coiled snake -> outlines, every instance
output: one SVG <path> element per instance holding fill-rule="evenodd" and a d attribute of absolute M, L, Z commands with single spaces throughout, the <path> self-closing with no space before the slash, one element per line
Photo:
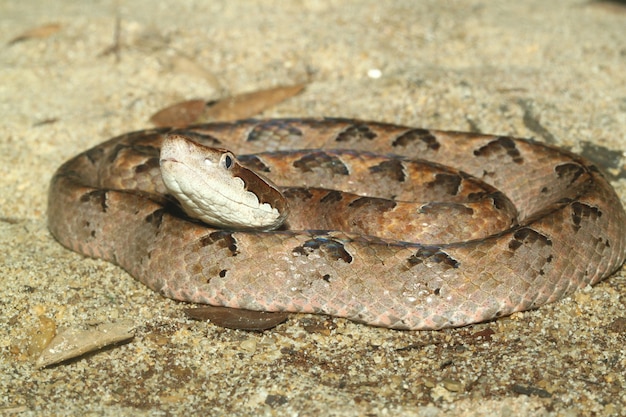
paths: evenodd
<path fill-rule="evenodd" d="M 595 166 L 576 154 L 529 140 L 479 134 L 426 130 L 387 124 L 343 119 L 278 119 L 199 125 L 178 130 L 157 129 L 134 132 L 113 138 L 69 160 L 58 169 L 50 184 L 48 207 L 49 230 L 62 245 L 86 255 L 111 261 L 163 296 L 185 301 L 261 311 L 285 311 L 327 314 L 379 326 L 401 329 L 435 329 L 466 325 L 537 307 L 569 295 L 577 289 L 595 283 L 619 269 L 626 256 L 626 215 L 617 195 Z M 281 180 L 315 178 L 305 187 L 327 187 L 336 181 L 348 184 L 348 194 L 314 188 L 284 188 L 290 204 L 305 211 L 300 220 L 287 219 L 287 225 L 271 231 L 212 228 L 188 217 L 164 186 L 160 170 L 160 148 L 165 137 L 185 137 L 204 145 L 230 149 L 238 155 L 306 148 L 318 151 L 221 157 L 226 169 L 239 162 L 271 178 L 282 188 Z M 414 177 L 429 194 L 442 197 L 440 202 L 404 207 L 406 186 Z M 349 187 L 369 176 L 385 200 Z M 395 226 L 397 230 L 427 236 L 418 244 L 404 237 L 397 239 L 382 229 Z M 435 222 L 417 220 L 424 230 L 413 233 L 408 217 L 433 214 Z M 234 174 L 245 192 L 254 194 L 253 179 L 246 174 Z M 482 214 L 486 205 L 503 214 L 497 231 L 488 228 L 496 214 Z M 256 193 L 255 202 L 273 210 L 272 195 Z M 329 230 L 334 221 L 346 221 L 349 231 Z M 407 158 L 433 161 L 423 171 Z M 358 211 L 355 216 L 334 213 L 343 206 Z M 368 226 L 368 215 L 377 212 L 383 216 Z M 437 230 L 448 231 L 463 237 L 439 237 Z M 458 171 L 438 167 L 452 161 Z M 470 175 L 488 183 L 480 186 Z M 381 157 L 369 153 L 403 157 Z"/>

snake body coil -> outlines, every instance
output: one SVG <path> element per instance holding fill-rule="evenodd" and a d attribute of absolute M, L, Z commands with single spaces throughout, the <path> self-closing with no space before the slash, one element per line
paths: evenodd
<path fill-rule="evenodd" d="M 615 191 L 590 162 L 569 152 L 529 140 L 469 133 L 435 131 L 379 123 L 339 119 L 280 119 L 199 125 L 180 130 L 159 129 L 134 132 L 113 138 L 69 160 L 58 169 L 50 184 L 48 207 L 49 228 L 58 241 L 72 250 L 120 265 L 138 280 L 164 296 L 180 300 L 253 310 L 305 312 L 331 315 L 385 327 L 404 329 L 434 329 L 466 325 L 537 307 L 569 295 L 577 289 L 595 283 L 619 269 L 626 256 L 626 214 Z M 306 231 L 282 230 L 267 232 L 218 230 L 189 220 L 167 199 L 159 168 L 159 150 L 165 135 L 175 132 L 208 146 L 225 147 L 239 154 L 292 149 L 351 149 L 430 160 L 444 165 L 452 160 L 459 172 L 435 176 L 429 184 L 454 194 L 466 172 L 501 190 L 518 210 L 515 226 L 481 238 L 462 242 L 420 244 L 337 231 Z M 317 152 L 294 166 L 305 173 L 323 165 L 335 170 L 337 176 L 350 175 L 350 166 L 338 156 Z M 403 159 L 371 170 L 392 184 L 403 180 Z M 246 157 L 252 166 L 271 171 L 261 157 Z M 442 228 L 456 219 L 443 220 Z"/>

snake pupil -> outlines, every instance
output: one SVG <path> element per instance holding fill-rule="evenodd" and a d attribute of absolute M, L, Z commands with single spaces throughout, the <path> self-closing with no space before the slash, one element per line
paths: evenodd
<path fill-rule="evenodd" d="M 227 154 L 224 159 L 224 164 L 226 168 L 226 169 L 230 169 L 233 163 L 232 158 L 231 156 Z"/>

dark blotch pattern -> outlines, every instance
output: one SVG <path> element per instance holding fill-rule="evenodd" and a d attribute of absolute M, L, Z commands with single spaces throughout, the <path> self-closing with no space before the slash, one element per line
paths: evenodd
<path fill-rule="evenodd" d="M 106 157 L 107 162 L 112 165 L 119 165 L 118 159 L 123 164 L 128 154 L 133 154 L 142 156 L 147 160 L 154 158 L 159 159 L 160 150 L 152 146 L 143 145 L 135 143 L 131 144 L 120 143 L 115 146 L 108 154 Z"/>
<path fill-rule="evenodd" d="M 511 159 L 515 163 L 520 164 L 524 162 L 524 161 L 515 143 L 511 138 L 505 137 L 498 137 L 498 138 L 481 147 L 473 152 L 475 156 L 484 157 L 488 157 L 492 156 L 497 157 L 504 151 Z"/>
<path fill-rule="evenodd" d="M 265 137 L 271 136 L 275 137 L 274 141 L 278 142 L 284 140 L 285 144 L 290 141 L 284 139 L 290 136 L 302 137 L 302 131 L 296 127 L 292 125 L 286 120 L 280 120 L 269 120 L 256 125 L 249 134 L 246 140 L 251 142 L 259 140 Z"/>
<path fill-rule="evenodd" d="M 491 198 L 493 202 L 493 206 L 497 209 L 500 210 L 505 209 L 510 205 L 508 204 L 512 204 L 508 198 L 504 193 L 497 191 L 499 192 L 494 192 L 490 194 L 489 193 L 489 198 Z"/>
<path fill-rule="evenodd" d="M 133 149 L 132 148 L 131 146 L 121 143 L 123 144 L 118 144 L 111 150 L 107 156 L 107 160 L 111 163 L 115 161 L 123 151 L 129 148 Z"/>
<path fill-rule="evenodd" d="M 205 247 L 211 245 L 217 245 L 221 248 L 227 249 L 231 252 L 231 256 L 236 256 L 238 253 L 237 242 L 232 233 L 227 231 L 215 231 L 206 236 L 202 237 L 199 242 L 202 247 Z"/>
<path fill-rule="evenodd" d="M 151 224 L 157 228 L 159 228 L 160 227 L 163 220 L 163 216 L 165 215 L 166 211 L 165 209 L 161 208 L 162 209 L 158 209 L 146 216 L 145 220 L 146 222 Z"/>
<path fill-rule="evenodd" d="M 561 205 L 561 206 L 569 204 L 573 202 L 574 201 L 573 199 L 568 197 L 566 197 L 559 199 L 555 204 Z"/>
<path fill-rule="evenodd" d="M 460 203 L 442 202 L 431 202 L 422 205 L 419 210 L 420 213 L 427 214 L 431 212 L 435 214 L 439 213 L 445 209 L 452 210 L 456 211 L 459 215 L 462 213 L 467 215 L 471 215 L 475 212 L 472 208 Z"/>
<path fill-rule="evenodd" d="M 102 212 L 106 213 L 108 208 L 107 201 L 107 190 L 94 190 L 84 194 L 80 198 L 80 203 L 95 203 L 101 207 Z"/>
<path fill-rule="evenodd" d="M 448 269 L 453 268 L 459 268 L 460 264 L 457 260 L 453 258 L 438 247 L 422 247 L 414 254 L 408 258 L 408 262 L 411 267 L 416 265 L 432 263 L 443 265 Z"/>
<path fill-rule="evenodd" d="M 256 172 L 264 172 L 268 173 L 272 170 L 264 162 L 255 155 L 239 155 L 237 158 L 241 164 L 250 169 Z"/>
<path fill-rule="evenodd" d="M 311 172 L 313 169 L 318 168 L 329 170 L 333 173 L 339 175 L 348 175 L 349 171 L 345 164 L 337 157 L 320 151 L 311 153 L 293 162 L 293 166 L 303 172 Z"/>
<path fill-rule="evenodd" d="M 136 132 L 124 141 L 115 145 L 106 155 L 107 162 L 115 162 L 121 155 L 123 159 L 126 153 L 141 155 L 147 158 L 159 158 L 160 150 L 154 146 L 142 144 L 141 142 L 147 143 L 155 140 L 156 137 L 161 136 L 162 131 L 156 131 L 148 134 L 144 132 Z M 95 155 L 94 150 L 90 150 L 91 155 L 90 158 L 98 158 L 100 157 Z M 141 139 L 141 141 L 136 141 L 136 139 Z M 134 139 L 133 136 L 137 136 Z"/>
<path fill-rule="evenodd" d="M 404 171 L 403 163 L 399 160 L 388 160 L 384 161 L 377 165 L 369 168 L 370 173 L 377 174 L 381 174 L 388 178 L 392 179 L 399 182 L 403 182 L 406 181 L 406 175 Z"/>
<path fill-rule="evenodd" d="M 376 133 L 371 130 L 367 125 L 363 124 L 356 124 L 349 127 L 338 135 L 335 140 L 338 142 L 360 142 L 364 140 L 372 140 L 377 137 Z"/>
<path fill-rule="evenodd" d="M 99 160 L 103 157 L 104 151 L 104 149 L 100 147 L 96 147 L 88 150 L 85 153 L 86 156 L 92 164 L 97 164 Z"/>
<path fill-rule="evenodd" d="M 343 198 L 343 193 L 339 191 L 335 190 L 331 190 L 322 198 L 320 200 L 321 203 L 333 203 L 341 201 Z"/>
<path fill-rule="evenodd" d="M 467 195 L 468 202 L 476 202 L 480 201 L 486 197 L 489 194 L 485 192 L 478 192 L 474 193 L 471 193 Z"/>
<path fill-rule="evenodd" d="M 319 251 L 336 261 L 341 260 L 347 263 L 351 263 L 353 259 L 349 252 L 347 251 L 342 243 L 328 238 L 317 237 L 306 241 L 303 245 L 294 248 L 292 252 L 295 254 L 306 256 L 315 251 Z"/>
<path fill-rule="evenodd" d="M 429 150 L 436 151 L 440 148 L 440 144 L 438 142 L 436 138 L 429 130 L 423 129 L 413 129 L 406 132 L 399 136 L 392 142 L 392 146 L 406 147 L 415 143 L 416 142 L 425 145 L 424 147 Z"/>
<path fill-rule="evenodd" d="M 181 129 L 182 130 L 176 130 L 175 133 L 188 137 L 194 141 L 205 146 L 213 147 L 221 145 L 221 141 L 213 136 L 206 133 L 202 133 L 201 131 Z"/>
<path fill-rule="evenodd" d="M 583 219 L 592 219 L 594 220 L 602 216 L 602 212 L 596 207 L 590 206 L 586 204 L 578 202 L 574 202 L 571 206 L 572 211 L 571 215 L 572 219 L 573 230 L 578 231 L 581 227 L 581 223 Z"/>
<path fill-rule="evenodd" d="M 565 163 L 567 164 L 562 164 L 555 167 L 555 171 L 559 179 L 569 179 L 570 184 L 574 183 L 585 171 L 583 167 L 577 164 L 573 163 Z"/>
<path fill-rule="evenodd" d="M 509 250 L 515 251 L 519 248 L 524 245 L 532 245 L 536 243 L 540 243 L 544 246 L 552 246 L 552 241 L 548 238 L 532 229 L 525 227 L 518 230 L 513 234 L 513 238 L 509 243 Z"/>
<path fill-rule="evenodd" d="M 135 173 L 139 174 L 142 173 L 149 171 L 156 168 L 158 169 L 160 167 L 160 163 L 159 158 L 150 158 L 143 163 L 144 164 L 137 165 L 134 169 Z"/>
<path fill-rule="evenodd" d="M 601 170 L 595 165 L 591 164 L 586 166 L 589 171 L 595 173 L 603 175 L 601 174 L 603 174 Z"/>
<path fill-rule="evenodd" d="M 309 189 L 302 187 L 290 187 L 282 189 L 282 194 L 288 199 L 292 199 L 307 200 L 312 199 L 313 195 Z"/>
<path fill-rule="evenodd" d="M 153 146 L 136 144 L 132 144 L 130 147 L 133 153 L 139 154 L 144 156 L 148 158 L 154 158 L 159 159 L 160 149 L 156 148 Z M 119 145 L 119 148 L 127 148 L 130 146 L 124 145 Z"/>
<path fill-rule="evenodd" d="M 515 211 L 514 205 L 507 196 L 503 193 L 499 191 L 497 191 L 490 193 L 482 192 L 470 193 L 467 198 L 468 198 L 468 202 L 472 203 L 481 201 L 486 198 L 490 198 L 492 201 L 495 208 L 499 210 L 504 210 L 509 209 Z"/>
<path fill-rule="evenodd" d="M 460 186 L 462 182 L 462 177 L 458 175 L 454 174 L 442 173 L 437 173 L 434 180 L 426 184 L 427 187 L 433 189 L 441 189 L 445 191 L 448 195 L 454 196 L 458 194 L 460 190 Z"/>
<path fill-rule="evenodd" d="M 365 208 L 363 207 L 371 208 L 382 213 L 386 211 L 391 210 L 396 207 L 397 203 L 392 200 L 370 197 L 360 197 L 351 202 L 348 206 L 356 209 L 359 208 Z"/>

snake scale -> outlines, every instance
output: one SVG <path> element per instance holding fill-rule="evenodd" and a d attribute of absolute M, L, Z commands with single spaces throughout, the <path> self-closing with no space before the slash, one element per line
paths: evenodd
<path fill-rule="evenodd" d="M 332 315 L 377 326 L 400 329 L 434 329 L 463 326 L 530 309 L 558 300 L 617 271 L 626 258 L 626 215 L 618 196 L 593 164 L 578 155 L 534 141 L 504 136 L 430 130 L 349 119 L 275 119 L 204 124 L 176 130 L 165 128 L 140 131 L 118 136 L 82 153 L 63 164 L 54 175 L 49 188 L 48 213 L 49 230 L 61 244 L 77 252 L 116 263 L 154 291 L 177 300 L 251 310 L 302 312 Z M 159 173 L 159 153 L 164 137 L 176 133 L 205 145 L 227 148 L 240 155 L 292 149 L 317 149 L 311 156 L 298 156 L 289 168 L 307 175 L 323 167 L 330 168 L 333 176 L 348 178 L 355 162 L 345 162 L 339 154 L 325 153 L 325 149 L 344 149 L 399 156 L 369 168 L 369 172 L 388 183 L 390 189 L 404 180 L 406 158 L 419 158 L 442 164 L 453 162 L 457 171 L 433 175 L 427 184 L 456 194 L 461 180 L 472 175 L 504 193 L 516 208 L 517 219 L 502 230 L 460 242 L 411 242 L 336 230 L 278 230 L 269 232 L 221 230 L 190 220 L 168 196 Z M 240 158 L 269 176 L 276 167 L 266 165 L 262 155 Z M 397 203 L 376 204 L 356 198 L 357 203 L 385 211 L 393 208 Z M 328 191 L 321 200 L 342 200 L 334 191 Z M 458 222 L 455 216 L 441 220 L 441 228 Z M 306 201 L 311 196 L 305 190 L 298 196 Z M 498 206 L 498 197 L 489 202 Z"/>

